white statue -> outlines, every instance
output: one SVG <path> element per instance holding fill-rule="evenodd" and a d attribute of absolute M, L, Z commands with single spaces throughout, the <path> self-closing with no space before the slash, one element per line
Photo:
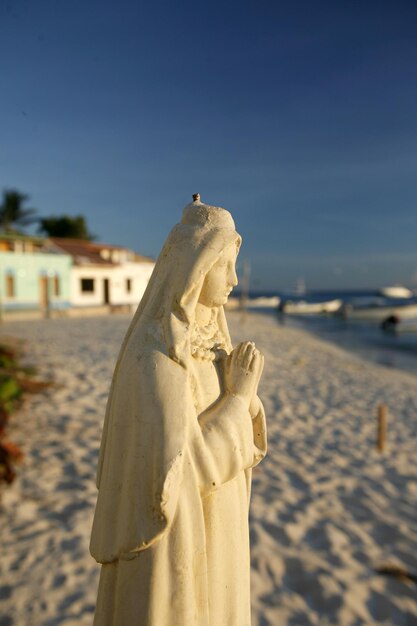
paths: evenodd
<path fill-rule="evenodd" d="M 232 288 L 236 285 L 235 260 L 241 241 L 230 214 L 225 209 L 204 205 L 196 195 L 194 202 L 185 208 L 181 222 L 172 230 L 160 255 L 147 289 L 131 324 L 121 349 L 112 381 L 101 445 L 97 481 L 99 491 L 91 539 L 91 554 L 102 564 L 94 626 L 250 626 L 250 573 L 248 509 L 252 468 L 264 457 L 266 449 L 265 415 L 256 391 L 263 367 L 263 357 L 250 341 L 232 348 L 223 309 Z"/>

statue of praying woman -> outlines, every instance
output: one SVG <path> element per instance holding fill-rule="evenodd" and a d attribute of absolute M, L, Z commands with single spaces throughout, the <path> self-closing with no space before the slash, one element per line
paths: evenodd
<path fill-rule="evenodd" d="M 264 457 L 266 450 L 265 414 L 256 392 L 263 367 L 263 357 L 251 341 L 232 347 L 223 307 L 236 283 L 235 262 L 241 242 L 230 213 L 224 209 L 203 204 L 197 194 L 194 201 L 185 207 L 181 222 L 173 228 L 161 252 L 146 291 L 124 339 L 114 373 L 107 406 L 97 473 L 98 497 L 91 537 L 91 555 L 102 564 L 94 626 L 250 626 L 250 568 L 248 511 L 252 468 Z"/>

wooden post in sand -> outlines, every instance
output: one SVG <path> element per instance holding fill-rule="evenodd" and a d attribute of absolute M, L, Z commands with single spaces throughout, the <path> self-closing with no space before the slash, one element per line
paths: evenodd
<path fill-rule="evenodd" d="M 378 405 L 378 415 L 377 438 L 377 448 L 380 453 L 383 453 L 385 448 L 387 427 L 388 409 L 387 405 Z"/>

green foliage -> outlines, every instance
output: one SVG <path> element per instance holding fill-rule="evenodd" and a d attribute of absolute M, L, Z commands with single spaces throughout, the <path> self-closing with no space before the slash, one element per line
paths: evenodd
<path fill-rule="evenodd" d="M 0 404 L 5 410 L 8 413 L 12 411 L 15 405 L 15 401 L 19 399 L 22 394 L 22 390 L 16 379 L 14 377 L 5 375 L 0 377 Z"/>
<path fill-rule="evenodd" d="M 10 484 L 16 476 L 14 467 L 23 457 L 21 450 L 12 441 L 5 439 L 5 430 L 11 414 L 19 405 L 24 393 L 35 393 L 43 390 L 49 383 L 32 379 L 30 378 L 30 374 L 37 373 L 35 369 L 27 367 L 21 367 L 19 363 L 19 350 L 14 346 L 0 345 L 0 484 L 3 482 Z"/>
<path fill-rule="evenodd" d="M 87 240 L 92 241 L 95 237 L 93 234 L 89 232 L 85 217 L 81 215 L 72 217 L 67 215 L 60 216 L 52 216 L 39 219 L 39 225 L 38 232 L 42 233 L 50 237 L 63 238 L 70 238 Z"/>
<path fill-rule="evenodd" d="M 24 208 L 23 206 L 29 198 L 26 194 L 20 192 L 14 189 L 3 190 L 3 200 L 0 206 L 0 228 L 7 233 L 14 232 L 18 232 L 16 228 L 24 227 L 33 223 L 38 220 L 34 215 L 37 211 L 32 208 Z"/>
<path fill-rule="evenodd" d="M 82 215 L 72 216 L 65 215 L 57 216 L 52 216 L 41 218 L 35 217 L 36 210 L 32 208 L 24 208 L 24 204 L 28 201 L 29 196 L 14 189 L 5 189 L 3 192 L 3 200 L 0 206 L 0 230 L 10 234 L 21 234 L 20 229 L 36 222 L 38 223 L 38 232 L 49 237 L 80 239 L 90 241 L 96 238 L 89 230 L 86 222 L 86 218 Z"/>
<path fill-rule="evenodd" d="M 16 363 L 13 358 L 11 358 L 8 354 L 4 354 L 0 351 L 0 369 L 11 369 L 15 367 Z"/>
<path fill-rule="evenodd" d="M 0 483 L 5 482 L 10 484 L 15 478 L 14 464 L 20 460 L 22 456 L 20 449 L 11 442 L 4 439 L 4 432 L 11 412 L 21 397 L 23 391 L 16 378 L 16 373 L 18 366 L 16 359 L 16 351 L 9 347 L 0 345 L 0 367 L 1 371 L 0 378 Z"/>

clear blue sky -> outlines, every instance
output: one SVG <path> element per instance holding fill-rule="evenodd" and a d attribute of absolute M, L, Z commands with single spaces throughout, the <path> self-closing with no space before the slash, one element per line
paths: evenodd
<path fill-rule="evenodd" d="M 291 287 L 301 275 L 311 288 L 372 287 L 394 282 L 417 283 L 417 1 L 344 1 L 250 0 L 143 2 L 136 0 L 0 0 L 0 188 L 14 187 L 28 194 L 41 215 L 83 213 L 98 239 L 131 247 L 144 254 L 157 255 L 166 235 L 194 191 L 200 192 L 204 201 L 231 209 L 245 242 L 240 257 L 252 260 L 253 287 L 269 289 Z"/>

